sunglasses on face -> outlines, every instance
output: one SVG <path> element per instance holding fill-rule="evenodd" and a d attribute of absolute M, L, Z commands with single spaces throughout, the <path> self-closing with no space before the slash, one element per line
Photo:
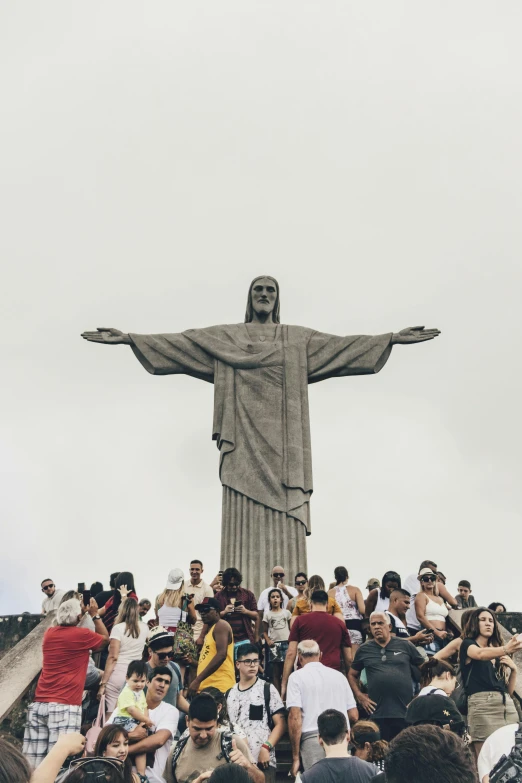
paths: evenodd
<path fill-rule="evenodd" d="M 421 581 L 426 583 L 429 582 L 434 582 L 436 581 L 436 577 L 435 575 L 431 576 L 426 576 L 428 575 L 421 577 Z"/>
<path fill-rule="evenodd" d="M 164 660 L 171 659 L 175 656 L 173 651 L 170 652 L 160 653 L 156 653 L 157 656 L 159 660 L 163 661 Z"/>
<path fill-rule="evenodd" d="M 306 581 L 304 580 L 298 580 L 300 581 L 295 581 L 295 585 L 298 586 L 305 585 L 306 583 Z"/>
<path fill-rule="evenodd" d="M 274 572 L 273 575 L 275 577 L 284 577 L 285 575 L 285 573 L 283 572 Z"/>
<path fill-rule="evenodd" d="M 42 588 L 43 591 L 50 589 L 54 587 L 54 584 L 47 584 L 49 585 L 44 585 Z"/>

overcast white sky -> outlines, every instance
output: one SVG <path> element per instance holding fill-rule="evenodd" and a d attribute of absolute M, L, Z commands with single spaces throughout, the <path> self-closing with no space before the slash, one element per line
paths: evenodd
<path fill-rule="evenodd" d="M 315 492 L 312 501 L 313 536 L 308 538 L 309 570 L 330 579 L 334 566 L 345 563 L 355 585 L 395 568 L 405 577 L 426 557 L 437 559 L 455 590 L 459 578 L 469 578 L 479 601 L 503 600 L 510 609 L 522 608 L 513 577 L 519 568 L 521 533 L 520 313 L 521 267 L 522 6 L 517 2 L 291 2 L 192 2 L 4 3 L 0 10 L 0 256 L 2 260 L 1 519 L 0 612 L 39 610 L 41 578 L 50 577 L 63 589 L 98 579 L 106 584 L 112 570 L 133 570 L 139 596 L 152 598 L 163 588 L 168 571 L 201 557 L 209 580 L 218 569 L 221 503 L 217 449 L 211 439 L 213 387 L 190 377 L 149 377 L 126 346 L 108 347 L 82 342 L 80 332 L 102 326 L 156 333 L 243 320 L 248 284 L 257 274 L 272 274 L 281 282 L 281 321 L 339 334 L 376 334 L 418 324 L 440 327 L 443 336 L 428 344 L 394 348 L 389 362 L 378 376 L 330 380 L 310 387 Z"/>

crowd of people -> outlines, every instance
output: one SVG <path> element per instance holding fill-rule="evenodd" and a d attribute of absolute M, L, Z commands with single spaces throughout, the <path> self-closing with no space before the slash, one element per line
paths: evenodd
<path fill-rule="evenodd" d="M 43 638 L 43 666 L 28 713 L 22 754 L 0 741 L 0 783 L 107 780 L 129 783 L 200 783 L 204 781 L 276 781 L 278 746 L 288 734 L 291 758 L 290 775 L 307 783 L 334 781 L 437 781 L 495 783 L 502 780 L 522 781 L 522 732 L 519 728 L 520 706 L 515 694 L 517 669 L 512 655 L 522 649 L 522 636 L 501 635 L 497 614 L 506 610 L 504 603 L 477 606 L 468 580 L 460 580 L 456 596 L 447 589 L 445 576 L 430 559 L 404 579 L 394 570 L 368 580 L 364 591 L 350 583 L 347 568 L 338 566 L 328 587 L 322 577 L 301 572 L 288 581 L 283 566 L 273 566 L 270 584 L 257 597 L 244 585 L 238 568 L 228 567 L 208 583 L 203 580 L 203 563 L 196 559 L 190 562 L 188 579 L 181 568 L 172 569 L 155 601 L 139 597 L 132 572 L 111 573 L 109 591 L 96 581 L 89 590 L 60 591 L 51 579 L 42 580 L 42 614 L 56 613 Z"/>

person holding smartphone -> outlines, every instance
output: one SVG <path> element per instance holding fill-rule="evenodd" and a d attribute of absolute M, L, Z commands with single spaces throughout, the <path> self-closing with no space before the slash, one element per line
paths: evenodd
<path fill-rule="evenodd" d="M 453 638 L 453 634 L 447 630 L 446 622 L 449 612 L 444 600 L 439 594 L 436 574 L 427 566 L 421 570 L 418 577 L 420 582 L 421 590 L 415 597 L 415 609 L 418 621 L 433 635 L 433 641 L 425 648 L 429 656 L 433 655 L 439 651 Z"/>
<path fill-rule="evenodd" d="M 433 642 L 433 633 L 429 630 L 424 628 L 412 635 L 406 624 L 406 614 L 410 608 L 411 596 L 405 589 L 400 588 L 393 591 L 390 597 L 390 603 L 387 612 L 390 618 L 392 627 L 392 634 L 400 638 L 406 639 L 415 645 L 422 647 Z"/>
<path fill-rule="evenodd" d="M 258 609 L 256 599 L 253 593 L 245 588 L 241 587 L 242 575 L 236 568 L 227 568 L 223 574 L 223 589 L 216 594 L 215 598 L 219 606 L 220 616 L 230 624 L 233 633 L 235 657 L 237 658 L 237 649 L 244 644 L 252 644 L 258 642 L 259 634 Z"/>

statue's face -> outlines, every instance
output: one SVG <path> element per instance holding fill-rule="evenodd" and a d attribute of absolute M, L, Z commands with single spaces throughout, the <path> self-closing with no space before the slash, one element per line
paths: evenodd
<path fill-rule="evenodd" d="M 273 312 L 277 299 L 277 290 L 274 282 L 269 278 L 261 278 L 255 282 L 251 292 L 252 309 L 258 314 L 269 314 Z"/>

